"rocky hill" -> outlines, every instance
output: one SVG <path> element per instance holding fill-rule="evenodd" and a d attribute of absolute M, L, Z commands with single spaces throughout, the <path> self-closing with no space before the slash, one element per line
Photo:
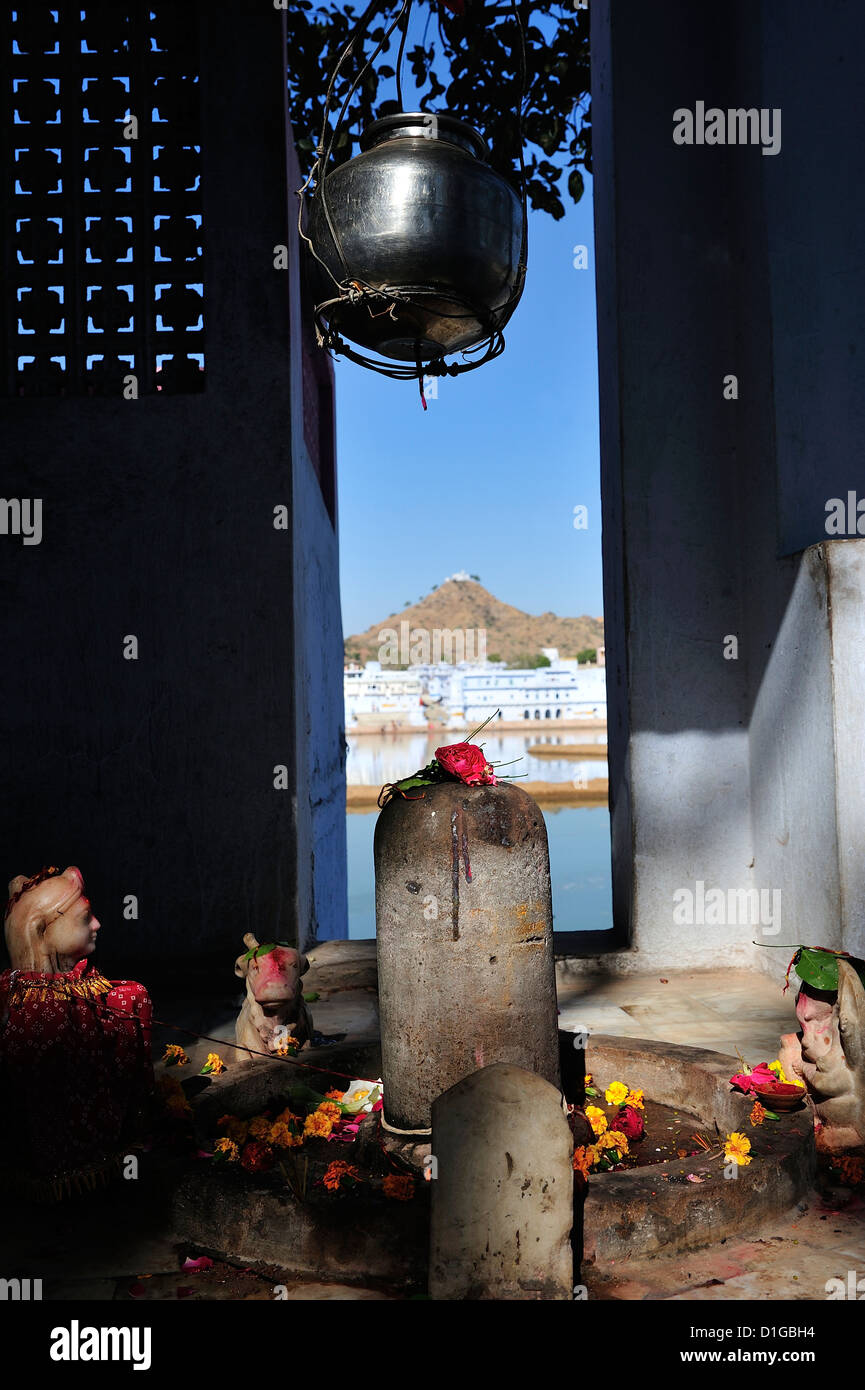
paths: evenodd
<path fill-rule="evenodd" d="M 371 625 L 366 632 L 345 638 L 346 660 L 361 662 L 378 659 L 382 641 L 380 634 L 388 628 L 400 636 L 402 623 L 409 623 L 409 633 L 415 629 L 428 633 L 431 646 L 435 630 L 486 632 L 486 655 L 488 659 L 500 659 L 512 666 L 527 664 L 540 655 L 544 647 L 557 647 L 562 658 L 572 658 L 581 650 L 604 645 L 604 632 L 602 619 L 589 617 L 559 617 L 551 612 L 535 616 L 500 601 L 475 580 L 451 578 L 416 603 Z M 409 664 L 410 656 L 404 649 L 398 659 L 388 656 L 388 664 L 402 666 Z M 478 654 L 478 636 L 474 635 L 474 656 Z"/>

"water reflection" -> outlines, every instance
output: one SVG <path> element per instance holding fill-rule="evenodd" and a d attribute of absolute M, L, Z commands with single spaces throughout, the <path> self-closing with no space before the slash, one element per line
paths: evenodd
<path fill-rule="evenodd" d="M 550 756 L 538 757 L 528 754 L 528 749 L 540 743 L 555 745 L 570 744 L 606 746 L 606 730 L 572 729 L 553 736 L 541 730 L 495 734 L 484 731 L 479 737 L 490 762 L 518 761 L 501 769 L 504 774 L 520 774 L 520 780 L 555 782 L 587 781 L 607 777 L 606 757 L 580 760 Z M 459 741 L 462 731 L 447 730 L 439 733 L 348 734 L 347 781 L 349 785 L 380 786 L 411 775 L 434 757 L 435 749 L 443 744 Z"/>
<path fill-rule="evenodd" d="M 555 931 L 609 930 L 612 926 L 612 910 L 609 815 L 606 807 L 583 806 L 579 807 L 543 808 L 549 843 Z M 373 851 L 373 834 L 378 812 L 347 815 L 349 908 L 349 938 L 370 938 L 375 936 L 375 909 Z M 406 776 L 404 767 L 398 773 Z"/>

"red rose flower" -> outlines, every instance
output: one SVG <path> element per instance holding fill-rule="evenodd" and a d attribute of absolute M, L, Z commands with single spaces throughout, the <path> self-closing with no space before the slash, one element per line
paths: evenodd
<path fill-rule="evenodd" d="M 624 1134 L 628 1140 L 638 1141 L 644 1137 L 645 1127 L 642 1114 L 634 1106 L 626 1105 L 619 1110 L 615 1119 L 610 1121 L 610 1128 Z"/>
<path fill-rule="evenodd" d="M 241 1164 L 250 1173 L 266 1172 L 274 1165 L 274 1152 L 268 1143 L 256 1140 L 251 1140 L 244 1146 L 241 1156 Z"/>
<path fill-rule="evenodd" d="M 459 743 L 436 749 L 435 758 L 444 770 L 467 785 L 496 785 L 496 779 L 493 769 L 486 759 L 482 749 L 476 745 L 468 743 Z"/>

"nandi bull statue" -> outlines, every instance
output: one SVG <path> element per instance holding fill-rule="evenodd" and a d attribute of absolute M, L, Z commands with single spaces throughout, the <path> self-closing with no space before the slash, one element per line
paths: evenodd
<path fill-rule="evenodd" d="M 292 948 L 275 943 L 260 945 L 254 934 L 246 933 L 242 939 L 248 950 L 235 962 L 235 974 L 246 981 L 246 995 L 236 1023 L 236 1041 L 239 1047 L 245 1048 L 251 1053 L 266 1053 L 277 1055 L 292 1038 L 301 1046 L 313 1037 L 312 1019 L 304 1000 L 300 980 L 309 968 L 308 958 Z"/>
<path fill-rule="evenodd" d="M 832 951 L 800 947 L 790 964 L 802 980 L 795 1007 L 802 1032 L 782 1036 L 779 1059 L 786 1075 L 802 1081 L 814 1106 L 816 1145 L 821 1152 L 842 1153 L 865 1145 L 865 963 Z"/>

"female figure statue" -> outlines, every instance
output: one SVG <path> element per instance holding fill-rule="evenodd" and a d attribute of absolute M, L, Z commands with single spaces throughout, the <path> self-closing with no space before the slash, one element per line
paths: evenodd
<path fill-rule="evenodd" d="M 3 926 L 12 968 L 0 974 L 0 1100 L 7 1139 L 0 1162 L 15 1165 L 10 1176 L 27 1196 L 51 1200 L 95 1185 L 120 1166 L 132 1140 L 142 1131 L 153 1083 L 150 1044 L 152 1005 L 147 991 L 134 981 L 107 981 L 91 962 L 101 924 L 93 914 L 79 869 L 50 867 L 29 878 L 19 875 L 11 881 Z"/>

